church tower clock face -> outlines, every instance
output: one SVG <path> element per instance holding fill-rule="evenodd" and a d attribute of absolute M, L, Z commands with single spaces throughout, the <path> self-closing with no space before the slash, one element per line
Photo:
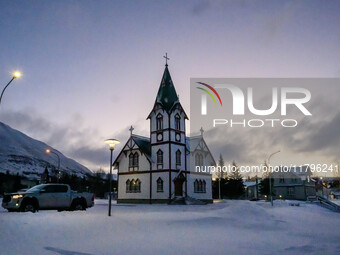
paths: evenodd
<path fill-rule="evenodd" d="M 178 143 L 181 139 L 181 137 L 179 133 L 177 133 L 176 136 L 176 140 Z"/>
<path fill-rule="evenodd" d="M 162 133 L 158 133 L 157 136 L 157 141 L 162 141 L 163 139 L 163 134 Z"/>

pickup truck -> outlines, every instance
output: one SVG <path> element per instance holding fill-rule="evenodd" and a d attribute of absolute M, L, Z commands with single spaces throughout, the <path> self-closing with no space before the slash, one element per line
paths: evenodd
<path fill-rule="evenodd" d="M 80 193 L 71 190 L 70 186 L 65 184 L 42 184 L 33 187 L 23 192 L 19 192 L 15 193 L 5 194 L 2 201 L 2 207 L 6 209 L 10 212 L 15 211 L 29 212 L 27 211 L 35 212 L 41 209 L 57 209 L 58 211 L 67 210 L 87 210 L 85 209 L 94 206 L 94 195 L 90 193 Z"/>

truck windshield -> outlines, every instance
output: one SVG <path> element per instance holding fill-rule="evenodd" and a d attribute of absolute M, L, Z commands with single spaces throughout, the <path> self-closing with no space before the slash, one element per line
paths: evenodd
<path fill-rule="evenodd" d="M 44 187 L 47 185 L 38 185 L 36 186 L 35 186 L 27 190 L 26 192 L 35 192 L 39 191 Z"/>

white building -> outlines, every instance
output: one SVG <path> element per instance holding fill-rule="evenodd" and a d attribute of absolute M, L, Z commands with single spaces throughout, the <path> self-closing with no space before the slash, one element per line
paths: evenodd
<path fill-rule="evenodd" d="M 150 138 L 137 135 L 132 133 L 133 128 L 130 129 L 130 137 L 122 149 L 114 162 L 114 166 L 118 171 L 118 203 L 165 203 L 169 202 L 176 197 L 191 197 L 208 202 L 212 202 L 212 196 L 211 173 L 195 173 L 195 165 L 203 166 L 216 164 L 203 138 L 203 130 L 201 130 L 201 135 L 194 137 L 186 137 L 186 131 L 185 122 L 188 118 L 180 103 L 167 66 L 166 65 L 154 106 L 148 117 L 150 124 Z"/>

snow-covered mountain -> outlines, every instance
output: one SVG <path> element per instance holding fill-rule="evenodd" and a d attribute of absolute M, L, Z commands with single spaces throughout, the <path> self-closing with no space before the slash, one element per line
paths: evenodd
<path fill-rule="evenodd" d="M 13 129 L 0 121 L 0 172 L 4 172 L 8 171 L 15 174 L 18 173 L 21 175 L 32 178 L 39 178 L 47 165 L 49 171 L 57 169 L 58 161 L 57 157 L 54 153 L 47 154 L 45 149 L 49 149 L 53 152 L 58 154 L 60 158 L 60 169 L 70 174 L 74 174 L 81 176 L 88 174 L 93 174 L 90 170 L 72 159 L 66 157 L 60 152 L 54 149 L 50 146 L 40 141 L 34 139 L 17 130 Z"/>

